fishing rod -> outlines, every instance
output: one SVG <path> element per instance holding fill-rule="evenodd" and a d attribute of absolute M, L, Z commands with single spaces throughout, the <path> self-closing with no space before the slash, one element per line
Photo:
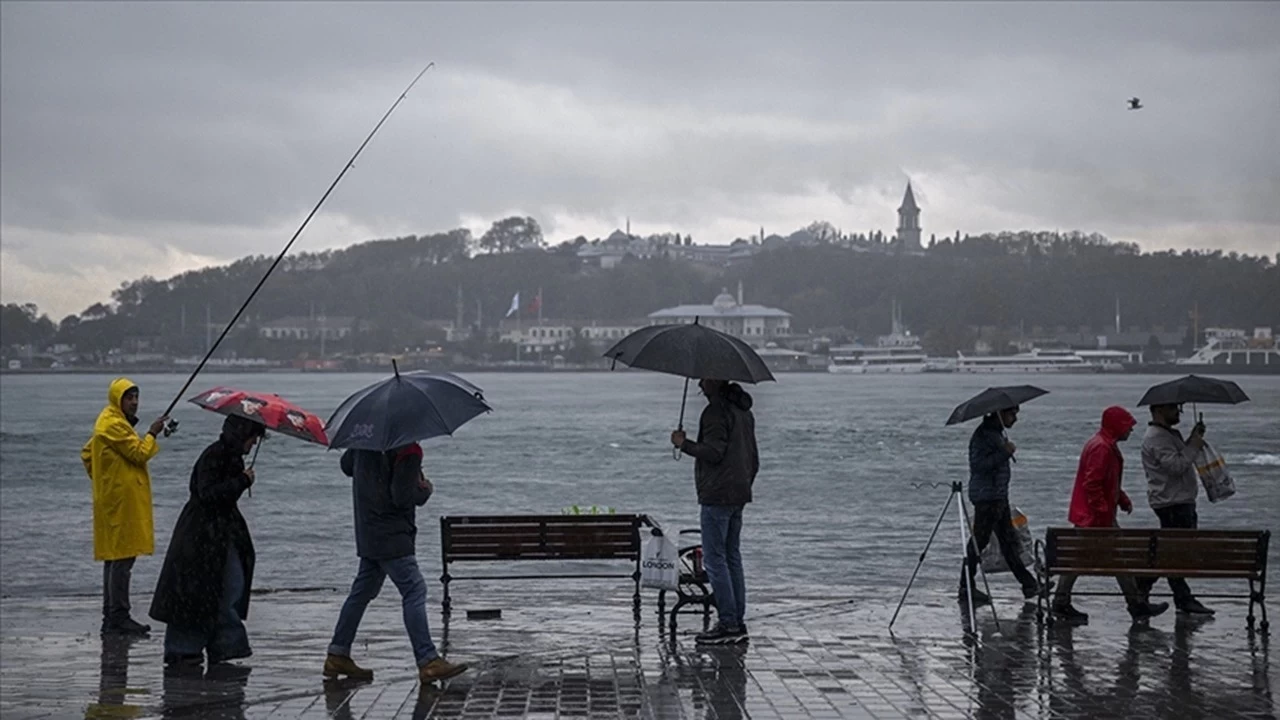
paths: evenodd
<path fill-rule="evenodd" d="M 431 62 L 418 74 L 399 96 L 370 132 L 310 212 L 229 322 L 222 331 L 165 411 L 164 416 L 168 416 L 172 411 L 223 340 L 236 323 L 295 242 L 364 149 L 418 81 L 435 63 Z M 171 419 L 163 432 L 167 436 L 177 430 L 178 421 Z"/>

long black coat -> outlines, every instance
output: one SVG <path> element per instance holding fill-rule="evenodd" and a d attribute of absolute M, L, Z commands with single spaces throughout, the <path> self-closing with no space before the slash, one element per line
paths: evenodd
<path fill-rule="evenodd" d="M 228 548 L 235 548 L 238 552 L 245 577 L 245 592 L 235 608 L 241 619 L 247 618 L 255 557 L 255 552 L 247 524 L 237 506 L 238 498 L 251 485 L 244 466 L 243 451 L 246 436 L 229 422 L 219 439 L 204 450 L 193 469 L 190 482 L 190 497 L 177 520 L 153 597 L 149 615 L 159 622 L 209 630 L 216 626 Z"/>

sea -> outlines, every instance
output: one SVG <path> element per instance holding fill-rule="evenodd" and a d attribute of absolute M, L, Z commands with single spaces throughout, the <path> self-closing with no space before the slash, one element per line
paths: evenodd
<path fill-rule="evenodd" d="M 976 421 L 955 427 L 944 424 L 954 406 L 991 385 L 1035 384 L 1050 393 L 1027 404 L 1009 435 L 1019 448 L 1009 494 L 1039 538 L 1047 526 L 1063 526 L 1081 446 L 1097 429 L 1103 408 L 1122 404 L 1144 423 L 1149 415 L 1136 404 L 1146 388 L 1169 376 L 1105 375 L 967 376 L 963 375 L 855 376 L 781 373 L 776 381 L 752 387 L 762 467 L 744 518 L 743 550 L 749 593 L 896 600 L 910 578 L 949 498 L 951 482 L 967 480 L 967 443 Z M 667 530 L 698 527 L 691 458 L 673 459 L 668 436 L 679 421 L 682 379 L 632 370 L 607 373 L 471 374 L 493 408 L 450 436 L 425 441 L 424 465 L 436 492 L 418 515 L 418 554 L 428 579 L 439 578 L 439 516 L 477 514 L 589 512 L 645 513 Z M 113 375 L 0 376 L 0 595 L 12 598 L 92 597 L 100 592 L 101 569 L 93 560 L 91 489 L 79 457 Z M 256 459 L 257 483 L 240 501 L 258 550 L 254 586 L 257 591 L 339 591 L 349 586 L 355 567 L 350 481 L 338 469 L 339 452 L 283 436 L 271 436 Z M 191 467 L 203 448 L 215 439 L 223 418 L 185 401 L 199 392 L 220 385 L 277 393 L 326 419 L 346 396 L 383 378 L 372 374 L 212 374 L 200 374 L 174 412 L 181 424 L 151 463 L 157 555 L 139 560 L 134 573 L 134 605 L 145 609 L 180 509 L 187 500 Z M 1252 401 L 1234 406 L 1201 406 L 1209 441 L 1224 455 L 1239 492 L 1216 505 L 1200 497 L 1201 527 L 1276 529 L 1280 515 L 1280 377 L 1236 377 Z M 954 593 L 958 578 L 961 520 L 956 504 L 949 506 L 913 586 L 923 593 Z M 1126 460 L 1124 484 L 1136 507 L 1120 523 L 1138 528 L 1159 525 L 1147 503 L 1137 434 L 1122 446 Z M 134 378 L 141 390 L 141 428 L 164 409 L 187 377 L 149 374 Z M 685 425 L 694 429 L 704 400 L 691 393 Z M 1280 559 L 1280 542 L 1271 543 L 1271 565 Z"/>

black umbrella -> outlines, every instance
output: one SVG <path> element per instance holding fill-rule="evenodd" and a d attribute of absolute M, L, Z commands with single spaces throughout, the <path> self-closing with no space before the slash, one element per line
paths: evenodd
<path fill-rule="evenodd" d="M 1148 389 L 1139 402 L 1139 406 L 1191 403 L 1236 404 L 1249 401 L 1248 397 L 1235 382 L 1207 377 L 1188 375 L 1188 376 L 1156 385 Z"/>
<path fill-rule="evenodd" d="M 643 369 L 685 377 L 685 382 L 678 428 L 682 430 L 689 380 L 695 378 L 756 383 L 775 379 L 765 363 L 748 344 L 737 338 L 699 324 L 696 317 L 693 324 L 651 326 L 639 329 L 621 340 L 605 353 L 604 357 L 634 368 Z"/>
<path fill-rule="evenodd" d="M 492 409 L 484 400 L 482 391 L 471 383 L 451 373 L 429 373 L 422 371 L 400 374 L 393 361 L 394 377 L 371 385 L 349 396 L 331 416 L 325 428 L 331 448 L 348 448 L 384 451 L 414 442 L 452 433 L 471 419 Z"/>
<path fill-rule="evenodd" d="M 1048 391 L 1029 385 L 989 388 L 956 407 L 947 421 L 946 425 L 951 425 L 1016 407 L 1035 398 L 1045 395 Z"/>

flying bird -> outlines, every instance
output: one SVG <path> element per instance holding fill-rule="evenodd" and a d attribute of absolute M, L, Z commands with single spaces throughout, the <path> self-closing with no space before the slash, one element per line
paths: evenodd
<path fill-rule="evenodd" d="M 1138 110 L 1144 107 L 1141 103 L 1139 97 L 1134 97 L 1128 100 L 1129 106 L 1128 110 Z"/>

